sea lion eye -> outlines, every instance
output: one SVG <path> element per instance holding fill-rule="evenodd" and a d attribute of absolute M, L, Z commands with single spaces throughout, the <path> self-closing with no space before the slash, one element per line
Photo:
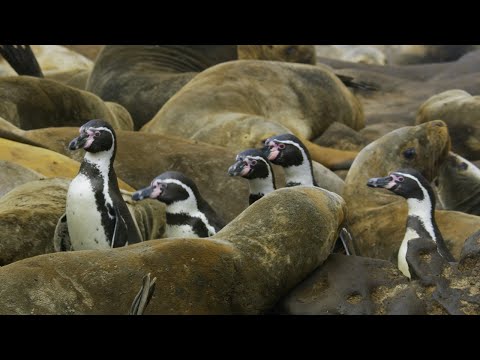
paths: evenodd
<path fill-rule="evenodd" d="M 95 131 L 94 136 L 95 137 L 99 137 L 100 135 L 100 131 Z"/>
<path fill-rule="evenodd" d="M 287 55 L 291 55 L 295 52 L 295 48 L 292 46 L 290 46 L 286 48 L 285 52 Z"/>
<path fill-rule="evenodd" d="M 278 148 L 282 150 L 285 149 L 286 145 L 282 143 L 281 142 L 278 146 Z"/>
<path fill-rule="evenodd" d="M 416 149 L 414 148 L 409 148 L 403 152 L 403 156 L 407 159 L 410 160 L 416 157 Z"/>

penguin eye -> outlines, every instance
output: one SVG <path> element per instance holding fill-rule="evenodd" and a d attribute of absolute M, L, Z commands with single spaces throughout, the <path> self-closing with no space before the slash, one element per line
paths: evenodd
<path fill-rule="evenodd" d="M 404 182 L 404 178 L 400 176 L 400 177 L 397 178 L 397 181 L 401 183 Z"/>
<path fill-rule="evenodd" d="M 250 162 L 250 165 L 255 166 L 257 164 L 257 160 L 252 159 Z"/>
<path fill-rule="evenodd" d="M 278 148 L 282 150 L 285 149 L 286 145 L 282 143 L 281 142 L 278 146 Z"/>
<path fill-rule="evenodd" d="M 414 148 L 409 148 L 403 152 L 403 156 L 407 159 L 410 160 L 414 158 L 415 158 L 416 154 L 416 149 Z"/>
<path fill-rule="evenodd" d="M 95 131 L 94 136 L 95 137 L 99 137 L 100 135 L 100 131 Z"/>

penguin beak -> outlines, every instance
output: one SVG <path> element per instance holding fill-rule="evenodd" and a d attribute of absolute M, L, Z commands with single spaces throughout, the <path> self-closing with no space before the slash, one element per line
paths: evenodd
<path fill-rule="evenodd" d="M 229 167 L 228 172 L 229 175 L 232 176 L 241 176 L 244 169 L 244 162 L 239 160 Z"/>
<path fill-rule="evenodd" d="M 372 178 L 368 180 L 367 185 L 368 187 L 377 188 L 386 188 L 388 189 L 392 187 L 392 182 L 395 183 L 393 178 L 390 176 L 386 177 L 380 178 Z"/>
<path fill-rule="evenodd" d="M 148 187 L 137 191 L 132 195 L 132 200 L 137 201 L 139 201 L 145 199 L 150 198 L 153 192 L 153 187 L 151 186 Z"/>
<path fill-rule="evenodd" d="M 69 143 L 69 150 L 77 150 L 81 148 L 83 148 L 86 143 L 89 136 L 87 135 L 89 134 L 81 134 L 81 135 L 74 139 Z"/>

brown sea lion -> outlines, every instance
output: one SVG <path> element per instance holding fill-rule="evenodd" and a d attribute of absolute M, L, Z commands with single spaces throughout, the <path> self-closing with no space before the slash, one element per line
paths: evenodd
<path fill-rule="evenodd" d="M 0 117 L 25 130 L 47 127 L 62 126 L 79 126 L 91 119 L 103 119 L 107 121 L 116 129 L 133 129 L 133 122 L 127 111 L 117 104 L 108 104 L 93 94 L 61 84 L 51 80 L 24 76 L 0 78 Z"/>
<path fill-rule="evenodd" d="M 237 59 L 237 50 L 236 45 L 106 45 L 98 55 L 92 71 L 87 83 L 86 89 L 104 100 L 118 103 L 125 107 L 132 116 L 136 130 L 152 119 L 165 102 L 194 77 L 198 73 L 218 63 Z"/>
<path fill-rule="evenodd" d="M 461 90 L 450 90 L 431 97 L 419 108 L 416 119 L 416 124 L 421 124 L 436 119 L 441 119 L 447 123 L 452 141 L 452 150 L 462 156 L 472 160 L 476 160 L 480 159 L 480 96 L 471 96 L 468 92 Z"/>
<path fill-rule="evenodd" d="M 259 60 L 278 61 L 316 65 L 316 53 L 314 45 L 238 45 L 238 60 Z"/>
<path fill-rule="evenodd" d="M 138 284 L 147 272 L 156 278 L 156 290 L 145 313 L 150 314 L 260 314 L 270 310 L 275 303 L 323 262 L 329 255 L 345 218 L 346 207 L 344 201 L 337 195 L 314 187 L 297 187 L 285 189 L 280 189 L 260 199 L 213 237 L 204 239 L 176 239 L 154 240 L 118 249 L 60 253 L 44 255 L 20 261 L 0 268 L 0 314 L 126 314 L 138 290 Z"/>
<path fill-rule="evenodd" d="M 406 127 L 393 131 L 367 146 L 361 151 L 355 160 L 346 178 L 343 196 L 349 208 L 348 219 L 352 233 L 358 243 L 363 255 L 367 256 L 395 261 L 395 257 L 405 233 L 405 226 L 407 215 L 407 205 L 404 200 L 387 192 L 381 193 L 370 188 L 366 185 L 369 178 L 384 176 L 398 169 L 411 167 L 420 171 L 425 178 L 431 182 L 438 173 L 439 167 L 446 158 L 450 147 L 450 141 L 446 124 L 441 121 L 434 121 L 418 126 Z M 458 259 L 461 248 L 466 238 L 480 227 L 480 217 L 452 211 L 440 211 L 436 210 L 435 215 L 439 227 L 447 244 L 454 257 Z"/>
<path fill-rule="evenodd" d="M 480 169 L 474 164 L 463 158 L 457 154 L 451 152 L 444 164 L 440 167 L 438 176 L 435 181 L 438 197 L 443 209 L 450 210 L 459 211 L 474 215 L 480 215 Z"/>
<path fill-rule="evenodd" d="M 141 130 L 146 132 L 172 135 L 201 141 L 230 148 L 237 152 L 246 149 L 260 146 L 264 140 L 270 136 L 290 132 L 303 140 L 318 137 L 332 123 L 337 121 L 357 130 L 364 126 L 362 106 L 356 98 L 328 68 L 321 66 L 314 66 L 277 62 L 240 60 L 215 66 L 201 73 L 178 92 L 158 113 L 153 120 L 146 124 Z M 314 160 L 328 167 L 353 160 L 356 153 L 318 148 L 316 144 L 305 142 Z"/>

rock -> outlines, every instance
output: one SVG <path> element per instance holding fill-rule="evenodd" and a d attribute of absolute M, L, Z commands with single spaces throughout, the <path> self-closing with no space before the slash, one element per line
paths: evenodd
<path fill-rule="evenodd" d="M 138 285 L 146 272 L 157 278 L 155 292 L 145 313 L 150 314 L 258 314 L 266 311 L 300 281 L 325 260 L 334 244 L 345 215 L 344 201 L 338 196 L 314 187 L 296 187 L 276 191 L 259 200 L 212 238 L 202 239 L 171 239 L 150 241 L 119 249 L 50 254 L 23 260 L 0 268 L 0 314 L 126 314 L 138 290 Z"/>

